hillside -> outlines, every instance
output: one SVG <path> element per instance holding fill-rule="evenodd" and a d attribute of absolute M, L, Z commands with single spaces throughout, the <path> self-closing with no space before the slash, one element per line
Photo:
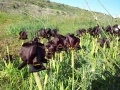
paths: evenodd
<path fill-rule="evenodd" d="M 31 21 L 38 24 L 38 23 L 42 25 L 41 27 L 59 28 L 60 32 L 64 34 L 66 34 L 68 29 L 72 34 L 76 29 L 83 28 L 87 29 L 87 28 L 95 26 L 97 24 L 101 25 L 99 26 L 104 26 L 109 25 L 107 24 L 113 25 L 117 23 L 120 23 L 120 19 L 117 19 L 117 20 L 112 17 L 108 15 L 97 12 L 93 12 L 75 7 L 70 6 L 53 2 L 52 2 L 48 0 L 1 0 L 0 5 L 0 30 L 4 30 L 4 33 L 6 30 L 10 32 L 11 30 L 7 29 L 9 28 L 9 25 L 13 25 L 10 27 L 13 27 L 19 24 L 24 23 L 24 21 L 29 23 Z M 20 28 L 25 28 L 24 25 Z M 31 28 L 33 27 L 30 27 L 27 29 Z M 69 27 L 70 25 L 71 27 L 71 28 Z M 63 29 L 67 28 L 66 29 L 66 30 Z M 40 28 L 35 28 L 38 29 Z M 34 27 L 33 29 L 35 29 Z M 16 34 L 15 32 L 14 34 Z M 1 37 L 3 37 L 2 35 Z M 72 27 L 73 26 L 75 27 Z"/>
<path fill-rule="evenodd" d="M 77 7 L 73 7 L 66 5 L 53 2 L 52 2 L 48 0 L 4 0 L 0 2 L 0 11 L 1 11 L 11 14 L 26 14 L 38 17 L 42 15 L 69 15 L 70 17 L 70 15 L 74 16 L 72 15 L 76 16 L 80 16 L 84 18 L 88 17 L 86 16 L 91 16 L 91 11 L 81 9 Z M 108 15 L 104 15 L 104 14 L 97 12 L 92 13 L 99 18 L 99 17 L 106 16 L 110 18 Z"/>
<path fill-rule="evenodd" d="M 4 1 L 0 2 L 0 10 L 7 13 L 12 14 L 27 14 L 25 13 L 32 15 L 41 16 L 39 15 L 44 15 L 48 14 L 49 16 L 49 14 L 54 15 L 59 14 L 64 15 L 77 14 L 77 12 L 79 13 L 81 9 L 71 7 L 63 4 L 59 4 L 51 2 L 50 2 L 43 0 L 34 0 L 36 1 L 32 0 L 29 0 L 29 2 L 25 2 L 24 0 L 18 1 L 20 0 L 2 0 Z"/>
<path fill-rule="evenodd" d="M 97 12 L 93 12 L 86 10 L 81 9 L 77 7 L 73 7 L 66 5 L 53 2 L 51 2 L 48 0 L 1 0 L 0 5 L 0 35 L 0 42 L 2 42 L 3 38 L 7 39 L 12 36 L 16 37 L 17 34 L 18 36 L 19 31 L 24 30 L 25 30 L 30 33 L 33 32 L 35 32 L 41 28 L 46 28 L 48 27 L 52 29 L 54 28 L 58 28 L 60 33 L 65 34 L 69 32 L 70 33 L 75 33 L 79 28 L 83 28 L 87 29 L 96 25 L 97 24 L 99 24 L 101 26 L 105 26 L 109 24 L 113 25 L 120 22 L 119 18 L 115 23 L 116 20 L 110 16 Z M 94 19 L 97 18 L 97 20 Z M 31 35 L 30 37 L 32 38 Z"/>
<path fill-rule="evenodd" d="M 0 33 L 0 38 L 2 41 L 4 37 L 5 38 L 8 39 L 9 37 L 18 35 L 19 31 L 24 30 L 25 30 L 30 33 L 33 32 L 35 32 L 41 28 L 46 28 L 48 27 L 52 29 L 54 28 L 58 28 L 60 33 L 65 34 L 69 32 L 70 33 L 75 33 L 79 28 L 83 28 L 87 29 L 96 25 L 97 24 L 101 25 L 99 26 L 104 26 L 109 25 L 107 24 L 113 25 L 117 23 L 119 24 L 120 22 L 119 18 L 116 23 L 115 21 L 117 20 L 110 16 L 97 12 L 93 12 L 86 10 L 81 9 L 77 7 L 73 7 L 66 5 L 53 2 L 51 2 L 48 0 L 2 0 L 0 3 L 0 31 L 3 31 L 1 32 Z M 94 19 L 97 18 L 97 20 Z M 31 35 L 30 37 L 32 38 Z"/>

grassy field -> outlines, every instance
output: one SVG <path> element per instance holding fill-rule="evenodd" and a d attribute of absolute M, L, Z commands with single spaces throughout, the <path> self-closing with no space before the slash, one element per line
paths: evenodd
<path fill-rule="evenodd" d="M 57 54 L 55 58 L 50 60 L 50 70 L 48 71 L 42 71 L 38 73 L 39 75 L 43 90 L 120 90 L 120 44 L 119 39 L 120 37 L 114 36 L 112 36 L 106 33 L 102 32 L 102 37 L 109 37 L 113 39 L 110 43 L 110 48 L 101 48 L 97 42 L 97 39 L 87 34 L 80 38 L 81 42 L 82 49 L 78 51 L 70 51 L 68 57 L 65 52 L 60 53 L 62 54 Z M 23 41 L 18 40 L 18 33 L 22 30 L 28 31 L 28 35 L 29 39 L 24 42 L 31 40 L 34 37 L 36 32 L 41 28 L 48 28 L 48 27 L 52 29 L 57 28 L 59 29 L 59 33 L 64 35 L 68 33 L 75 33 L 79 28 L 83 28 L 87 29 L 91 27 L 93 27 L 98 24 L 101 26 L 105 26 L 109 25 L 109 23 L 112 25 L 116 24 L 120 24 L 120 19 L 118 19 L 117 23 L 113 18 L 107 15 L 104 15 L 100 13 L 95 13 L 98 18 L 97 22 L 90 12 L 83 10 L 80 9 L 81 12 L 77 12 L 76 16 L 75 14 L 70 15 L 70 14 L 66 15 L 57 13 L 57 15 L 53 15 L 45 14 L 47 15 L 42 15 L 39 17 L 34 17 L 28 14 L 10 14 L 6 12 L 1 11 L 0 14 L 0 68 L 0 90 L 38 90 L 38 86 L 36 84 L 35 80 L 34 75 L 29 73 L 28 71 L 28 67 L 25 68 L 19 71 L 18 69 L 17 69 L 21 62 L 22 62 L 19 56 L 19 50 L 21 47 Z M 11 63 L 7 63 L 3 60 L 2 56 L 3 56 L 7 53 L 12 54 L 14 59 L 15 60 Z M 60 8 L 52 7 L 55 9 L 60 10 Z M 66 12 L 72 12 L 68 10 L 70 9 L 64 9 L 68 11 Z M 32 0 L 30 0 L 31 2 L 32 4 Z"/>

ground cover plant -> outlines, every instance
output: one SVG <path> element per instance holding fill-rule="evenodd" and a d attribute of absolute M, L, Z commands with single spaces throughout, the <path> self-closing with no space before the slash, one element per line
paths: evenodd
<path fill-rule="evenodd" d="M 120 21 L 118 20 L 117 22 L 109 16 L 105 18 L 110 20 L 110 25 L 112 29 L 108 29 L 106 28 L 109 24 L 107 20 L 100 18 L 101 14 L 98 15 L 98 19 L 97 21 L 90 15 L 92 14 L 87 12 L 85 13 L 81 13 L 80 16 L 58 15 L 57 16 L 51 15 L 41 16 L 36 18 L 32 17 L 29 15 L 11 15 L 4 12 L 0 12 L 0 25 L 1 29 L 0 30 L 0 66 L 0 90 L 37 90 L 42 87 L 43 90 L 119 90 L 120 88 L 120 51 L 119 32 L 120 28 L 119 27 Z M 37 33 L 41 28 L 46 29 L 46 28 L 50 28 L 51 30 L 56 29 L 58 29 L 58 33 L 66 37 L 67 36 L 65 35 L 69 33 L 80 39 L 79 46 L 80 44 L 80 49 L 78 50 L 74 50 L 73 48 L 69 48 L 68 53 L 64 52 L 66 51 L 62 51 L 59 53 L 55 53 L 54 57 L 50 58 L 49 61 L 48 66 L 49 64 L 49 69 L 47 70 L 43 70 L 38 72 L 39 77 L 35 76 L 39 79 L 39 85 L 37 85 L 36 80 L 36 79 L 33 74 L 29 72 L 29 65 L 28 65 L 20 70 L 18 70 L 19 65 L 23 62 L 22 61 L 19 54 L 19 51 L 24 43 L 31 41 L 34 37 L 38 36 Z M 24 31 L 27 32 L 27 38 L 29 39 L 24 40 L 20 40 L 21 38 L 19 37 L 20 31 Z M 45 46 L 48 41 L 48 40 L 39 36 L 39 42 L 44 44 Z M 82 29 L 83 29 L 87 30 L 81 34 Z M 76 33 L 78 29 L 80 33 Z M 55 39 L 51 36 L 51 40 Z M 80 34 L 81 35 L 75 36 L 78 34 Z M 116 29 L 112 28 L 114 27 L 118 29 Z M 41 85 L 41 87 L 37 87 Z M 47 66 L 46 64 L 43 65 Z M 100 28 L 100 33 L 99 31 Z"/>

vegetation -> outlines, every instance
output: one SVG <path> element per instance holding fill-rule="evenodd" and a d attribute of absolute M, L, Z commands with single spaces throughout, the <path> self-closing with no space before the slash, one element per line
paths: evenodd
<path fill-rule="evenodd" d="M 117 24 L 115 23 L 120 24 L 120 19 L 117 19 L 117 23 L 112 17 L 107 15 L 103 15 L 102 13 L 94 12 L 92 12 L 96 15 L 97 19 L 96 21 L 90 11 L 83 10 L 78 8 L 52 2 L 43 0 L 29 0 L 29 2 L 26 2 L 28 0 L 21 0 L 21 2 L 18 1 L 20 0 L 12 0 L 10 1 L 14 3 L 9 6 L 10 7 L 12 6 L 12 8 L 8 8 L 5 6 L 5 9 L 1 9 L 0 14 L 0 70 L 0 90 L 38 90 L 38 88 L 35 82 L 33 75 L 28 72 L 28 67 L 25 68 L 19 71 L 18 69 L 17 69 L 21 62 L 21 60 L 19 56 L 19 49 L 20 49 L 23 42 L 23 41 L 18 40 L 18 33 L 22 30 L 24 30 L 28 32 L 29 40 L 26 40 L 25 42 L 30 40 L 34 37 L 36 32 L 41 28 L 52 28 L 50 29 L 58 28 L 60 33 L 64 35 L 68 33 L 75 33 L 79 28 L 83 28 L 87 29 L 94 26 L 98 24 L 102 27 L 102 26 L 106 26 L 110 24 L 112 25 Z M 104 32 L 103 31 L 102 36 L 103 37 L 109 37 L 113 39 L 110 43 L 110 48 L 101 48 L 98 43 L 96 43 L 97 38 L 94 38 L 88 34 L 87 34 L 80 38 L 81 40 L 82 49 L 78 51 L 70 52 L 68 56 L 67 56 L 65 52 L 62 52 L 62 56 L 61 57 L 58 53 L 54 59 L 50 60 L 50 70 L 48 71 L 43 71 L 39 72 L 39 74 L 42 86 L 44 90 L 73 90 L 87 90 L 120 90 L 120 55 L 119 57 L 120 46 L 119 37 L 113 36 L 108 35 L 110 34 L 104 34 Z M 31 12 L 28 12 L 29 9 L 23 7 L 25 3 L 27 3 L 30 5 L 35 5 L 44 8 L 48 8 L 55 14 L 48 13 L 40 14 L 40 16 L 35 12 L 31 14 Z M 11 63 L 6 63 L 2 57 L 7 53 L 13 55 L 14 61 Z M 18 5 L 16 4 L 21 5 L 16 9 L 19 10 L 23 10 L 23 12 L 21 13 L 15 12 L 14 5 Z M 9 13 L 10 11 L 11 10 L 15 13 Z M 23 2 L 23 6 L 19 3 Z M 34 13 L 37 16 L 33 16 Z M 2 4 L 4 5 L 8 5 L 9 4 Z M 52 11 L 54 8 L 54 12 Z M 6 2 L 7 3 L 7 0 L 5 0 Z M 36 9 L 35 7 L 33 10 Z M 62 63 L 61 61 L 62 58 Z"/>

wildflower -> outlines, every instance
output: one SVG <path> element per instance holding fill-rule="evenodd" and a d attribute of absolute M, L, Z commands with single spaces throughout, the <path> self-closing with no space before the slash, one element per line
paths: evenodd
<path fill-rule="evenodd" d="M 13 61 L 13 57 L 14 56 L 10 55 L 7 54 L 3 56 L 3 59 L 7 62 L 8 62 L 11 61 L 9 62 Z"/>
<path fill-rule="evenodd" d="M 28 64 L 29 65 L 29 69 L 31 69 L 28 71 L 33 72 L 37 72 L 41 70 L 47 70 L 47 68 L 42 64 L 44 63 L 48 63 L 48 61 L 49 60 L 45 59 L 45 55 L 46 51 L 45 53 L 45 48 L 44 44 L 43 44 L 39 42 L 33 41 L 29 41 L 31 42 L 25 42 L 22 46 L 19 53 L 20 53 L 20 56 L 23 62 L 18 68 L 20 70 L 21 69 Z M 32 39 L 35 40 L 37 39 Z"/>
<path fill-rule="evenodd" d="M 26 37 L 28 36 L 27 32 L 23 31 L 20 31 L 19 35 L 20 37 L 18 38 L 24 40 L 29 38 Z"/>

